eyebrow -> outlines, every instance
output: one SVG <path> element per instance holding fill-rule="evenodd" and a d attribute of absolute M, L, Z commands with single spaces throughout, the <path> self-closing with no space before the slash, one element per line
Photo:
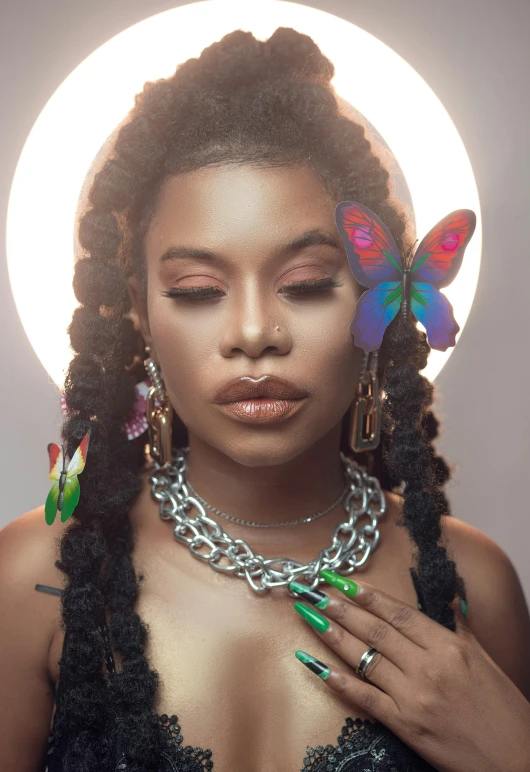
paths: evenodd
<path fill-rule="evenodd" d="M 312 246 L 324 245 L 340 249 L 341 246 L 338 240 L 333 236 L 324 231 L 316 229 L 302 234 L 281 247 L 279 253 L 285 253 L 297 251 Z M 166 250 L 160 258 L 162 262 L 185 258 L 209 260 L 217 260 L 221 259 L 221 255 L 213 251 L 199 248 L 180 246 L 172 246 Z"/>

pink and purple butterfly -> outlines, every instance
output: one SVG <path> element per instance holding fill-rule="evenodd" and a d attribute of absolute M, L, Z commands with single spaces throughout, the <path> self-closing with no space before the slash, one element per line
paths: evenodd
<path fill-rule="evenodd" d="M 401 308 L 410 309 L 426 330 L 430 348 L 444 351 L 455 344 L 459 326 L 455 320 L 450 302 L 439 290 L 452 282 L 460 269 L 465 249 L 475 229 L 477 215 L 470 209 L 460 209 L 449 214 L 433 227 L 421 242 L 410 261 L 401 258 L 391 233 L 375 213 L 361 204 L 351 201 L 343 201 L 338 204 L 335 211 L 336 222 L 345 245 L 348 262 L 355 277 L 360 284 L 369 288 L 358 300 L 354 318 L 350 327 L 356 345 L 368 353 L 380 348 L 385 330 Z"/>

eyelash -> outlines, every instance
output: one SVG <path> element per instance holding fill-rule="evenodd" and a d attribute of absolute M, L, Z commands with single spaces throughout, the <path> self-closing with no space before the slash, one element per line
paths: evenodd
<path fill-rule="evenodd" d="M 286 285 L 283 289 L 287 289 L 290 291 L 283 293 L 289 295 L 299 295 L 328 290 L 341 286 L 342 283 L 330 278 L 324 278 L 307 281 L 302 281 L 293 283 Z M 208 287 L 186 288 L 173 288 L 162 293 L 166 297 L 181 299 L 197 300 L 219 298 L 221 293 L 217 288 L 213 286 Z"/>

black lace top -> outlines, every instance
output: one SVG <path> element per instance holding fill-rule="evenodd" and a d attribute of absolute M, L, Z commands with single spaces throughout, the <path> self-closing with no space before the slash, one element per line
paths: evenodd
<path fill-rule="evenodd" d="M 434 768 L 407 746 L 383 724 L 376 720 L 363 720 L 359 718 L 346 717 L 336 745 L 329 744 L 306 748 L 306 754 L 300 761 L 300 772 L 433 772 Z M 161 754 L 159 772 L 202 772 L 214 769 L 214 755 L 211 749 L 185 745 L 182 728 L 176 715 L 161 714 L 158 719 L 167 743 L 165 750 Z M 63 762 L 66 750 L 65 735 L 61 726 L 61 717 L 56 710 L 48 741 L 45 772 L 63 772 Z M 105 659 L 109 678 L 116 671 L 110 643 L 108 628 L 104 626 L 101 630 L 105 651 Z M 125 754 L 117 746 L 113 768 L 108 772 L 128 772 Z M 61 589 L 38 584 L 35 590 L 61 595 Z M 413 568 L 411 574 L 418 597 L 418 609 L 422 609 L 421 598 Z"/>

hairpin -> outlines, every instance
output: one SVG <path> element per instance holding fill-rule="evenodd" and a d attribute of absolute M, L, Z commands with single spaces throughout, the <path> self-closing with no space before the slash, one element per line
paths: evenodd
<path fill-rule="evenodd" d="M 135 385 L 136 398 L 131 411 L 121 426 L 126 434 L 128 440 L 132 440 L 138 437 L 148 429 L 148 425 L 146 413 L 146 403 L 147 395 L 152 384 L 149 378 Z M 61 410 L 64 415 L 70 415 L 71 411 L 67 408 L 64 394 L 61 392 Z"/>
<path fill-rule="evenodd" d="M 78 479 L 78 475 L 83 471 L 85 466 L 90 434 L 90 429 L 83 439 L 66 467 L 66 457 L 63 448 L 55 443 L 49 443 L 48 448 L 50 463 L 49 479 L 54 480 L 45 504 L 45 522 L 51 526 L 55 520 L 57 512 L 61 512 L 61 522 L 66 522 L 70 517 L 78 504 L 80 496 L 80 487 Z"/>
<path fill-rule="evenodd" d="M 442 351 L 455 344 L 459 326 L 456 322 L 450 302 L 439 290 L 452 282 L 460 269 L 465 249 L 475 229 L 477 215 L 470 209 L 460 209 L 449 214 L 430 230 L 410 260 L 411 248 L 402 259 L 391 233 L 375 213 L 361 204 L 351 201 L 343 201 L 338 204 L 335 211 L 336 222 L 345 245 L 348 262 L 355 277 L 360 284 L 369 288 L 358 300 L 354 318 L 350 327 L 356 345 L 368 353 L 380 348 L 385 330 L 400 310 L 406 318 L 410 309 L 426 330 L 429 344 L 433 348 Z"/>

